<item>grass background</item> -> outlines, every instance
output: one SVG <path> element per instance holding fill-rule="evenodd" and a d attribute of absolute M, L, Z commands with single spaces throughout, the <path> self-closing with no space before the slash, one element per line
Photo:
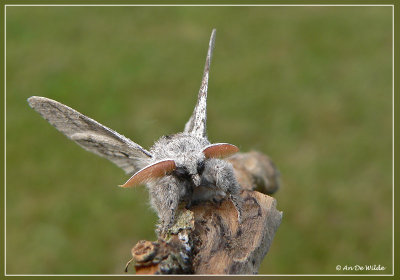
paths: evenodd
<path fill-rule="evenodd" d="M 7 67 L 6 125 L 7 155 L 7 238 L 6 271 L 11 274 L 50 273 L 85 274 L 122 273 L 125 263 L 130 257 L 130 249 L 139 239 L 155 239 L 153 229 L 156 217 L 148 207 L 148 194 L 144 188 L 124 190 L 115 187 L 127 179 L 125 173 L 106 160 L 86 152 L 59 133 L 28 106 L 26 99 L 33 95 L 47 96 L 68 105 L 125 135 L 146 148 L 162 135 L 181 131 L 195 104 L 211 28 L 217 28 L 217 38 L 209 84 L 208 132 L 211 142 L 231 142 L 245 151 L 256 149 L 270 155 L 282 173 L 282 187 L 275 196 L 284 216 L 271 248 L 260 269 L 261 274 L 337 273 L 335 266 L 377 264 L 387 267 L 382 273 L 391 273 L 391 130 L 392 126 L 391 61 L 391 7 L 7 7 L 6 27 Z"/>

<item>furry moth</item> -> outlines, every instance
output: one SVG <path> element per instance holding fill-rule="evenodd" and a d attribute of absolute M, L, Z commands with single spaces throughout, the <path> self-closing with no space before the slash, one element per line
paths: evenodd
<path fill-rule="evenodd" d="M 227 197 L 232 201 L 237 211 L 239 223 L 241 217 L 242 201 L 239 195 L 240 187 L 235 177 L 232 165 L 222 158 L 238 152 L 238 148 L 232 144 L 224 143 L 211 144 L 207 138 L 206 131 L 206 106 L 210 66 L 215 40 L 216 30 L 213 29 L 210 39 L 203 75 L 196 105 L 189 120 L 184 127 L 184 131 L 176 134 L 162 137 L 151 147 L 149 151 L 124 136 L 88 117 L 65 105 L 53 100 L 44 97 L 32 96 L 28 100 L 29 105 L 46 119 L 49 123 L 83 148 L 98 155 L 106 158 L 124 170 L 127 174 L 133 174 L 121 187 L 127 188 L 142 184 L 146 184 L 150 194 L 150 203 L 157 213 L 159 218 L 159 231 L 164 232 L 172 226 L 178 206 L 182 201 L 188 208 L 194 202 L 212 200 L 217 200 Z"/>

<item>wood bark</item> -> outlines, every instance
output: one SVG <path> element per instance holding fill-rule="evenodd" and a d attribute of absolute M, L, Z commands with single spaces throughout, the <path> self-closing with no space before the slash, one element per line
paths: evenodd
<path fill-rule="evenodd" d="M 238 153 L 227 159 L 233 164 L 236 177 L 242 187 L 241 195 L 244 201 L 242 217 L 242 221 L 239 225 L 237 218 L 237 212 L 230 200 L 226 199 L 218 203 L 208 202 L 195 205 L 189 209 L 179 208 L 174 226 L 164 236 L 159 236 L 157 241 L 150 241 L 140 240 L 132 249 L 132 258 L 126 266 L 133 262 L 137 274 L 256 274 L 261 263 L 268 251 L 282 218 L 282 213 L 276 209 L 276 199 L 266 194 L 271 194 L 277 191 L 279 187 L 279 173 L 272 161 L 266 156 L 258 152 Z"/>

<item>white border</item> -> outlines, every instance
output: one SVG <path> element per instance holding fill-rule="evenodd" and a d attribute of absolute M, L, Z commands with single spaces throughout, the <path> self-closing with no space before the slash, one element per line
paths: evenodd
<path fill-rule="evenodd" d="M 180 6 L 195 6 L 193 7 L 203 6 L 256 6 L 254 7 L 263 6 L 302 6 L 395 6 L 391 4 L 332 4 L 59 4 L 61 5 L 53 4 L 20 4 L 22 5 L 16 4 L 8 4 L 4 6 L 169 6 L 173 7 Z"/>
<path fill-rule="evenodd" d="M 394 98 L 395 78 L 394 80 L 395 74 L 394 76 L 395 70 L 395 58 L 394 48 L 395 44 L 394 29 L 395 29 L 394 24 L 394 4 L 392 7 L 392 275 L 394 275 L 394 264 L 395 264 L 394 260 L 395 256 L 394 249 L 394 234 L 395 230 L 394 219 L 395 214 L 394 209 L 394 196 L 395 198 L 394 191 L 394 158 Z"/>
<path fill-rule="evenodd" d="M 279 274 L 243 275 L 228 275 L 231 276 L 379 276 L 394 276 L 394 269 L 395 265 L 394 258 L 394 214 L 394 160 L 394 75 L 395 68 L 394 51 L 394 44 L 395 40 L 394 33 L 394 5 L 392 4 L 339 4 L 255 4 L 198 4 L 96 4 L 58 4 L 6 4 L 4 7 L 4 135 L 6 134 L 6 37 L 6 13 L 7 7 L 24 6 L 48 6 L 52 7 L 59 6 L 101 6 L 105 7 L 112 6 L 128 6 L 151 7 L 155 6 L 170 7 L 175 7 L 180 6 L 189 7 L 212 6 L 210 7 L 233 6 L 246 6 L 257 7 L 272 6 L 295 7 L 307 6 L 348 7 L 357 7 L 361 6 L 370 7 L 392 7 L 392 274 Z M 4 276 L 86 276 L 90 277 L 95 276 L 125 276 L 129 277 L 136 276 L 154 276 L 152 275 L 113 274 L 7 274 L 6 271 L 6 137 L 4 136 L 4 271 Z M 229 276 L 227 275 L 213 275 L 205 274 L 203 275 L 172 275 L 177 277 L 194 276 Z"/>
<path fill-rule="evenodd" d="M 6 7 L 4 7 L 4 275 L 7 276 L 6 269 L 6 216 L 6 164 Z"/>

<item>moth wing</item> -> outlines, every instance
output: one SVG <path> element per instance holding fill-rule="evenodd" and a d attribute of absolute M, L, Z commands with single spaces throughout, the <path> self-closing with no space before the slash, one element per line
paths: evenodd
<path fill-rule="evenodd" d="M 211 62 L 212 55 L 215 43 L 216 29 L 213 29 L 210 37 L 209 46 L 206 58 L 202 80 L 199 92 L 198 97 L 197 103 L 191 116 L 187 123 L 185 125 L 184 132 L 189 133 L 198 137 L 206 137 L 206 124 L 207 114 L 206 116 L 207 98 L 208 86 L 210 66 Z"/>
<path fill-rule="evenodd" d="M 146 165 L 148 161 L 153 156 L 148 151 L 124 136 L 88 117 L 65 105 L 56 101 L 43 97 L 33 96 L 28 99 L 28 104 L 52 125 L 70 139 L 74 141 L 86 150 L 108 159 L 121 168 L 127 173 L 133 173 Z"/>
<path fill-rule="evenodd" d="M 206 158 L 218 158 L 227 157 L 238 152 L 239 148 L 236 146 L 231 144 L 225 143 L 215 143 L 217 144 L 213 144 L 206 146 L 203 150 L 203 154 L 204 154 Z"/>
<path fill-rule="evenodd" d="M 162 160 L 148 166 L 147 166 L 140 170 L 136 173 L 126 182 L 122 185 L 120 186 L 125 188 L 128 187 L 136 186 L 143 183 L 147 182 L 149 180 L 159 178 L 165 176 L 168 172 L 172 172 L 176 167 L 175 161 L 173 160 Z"/>

